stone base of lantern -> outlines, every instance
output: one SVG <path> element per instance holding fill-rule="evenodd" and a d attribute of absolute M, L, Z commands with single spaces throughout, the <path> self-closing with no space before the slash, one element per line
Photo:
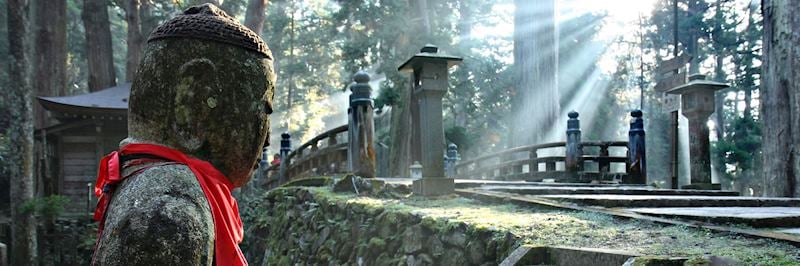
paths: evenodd
<path fill-rule="evenodd" d="M 685 185 L 680 188 L 684 189 L 705 190 L 721 190 L 721 184 L 703 183 L 693 183 L 695 184 Z"/>
<path fill-rule="evenodd" d="M 423 179 L 414 180 L 412 187 L 414 195 L 427 196 L 437 196 L 446 195 L 454 193 L 454 179 L 450 178 L 421 178 Z"/>

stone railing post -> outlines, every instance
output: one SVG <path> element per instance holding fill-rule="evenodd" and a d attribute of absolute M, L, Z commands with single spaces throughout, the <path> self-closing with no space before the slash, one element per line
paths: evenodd
<path fill-rule="evenodd" d="M 458 152 L 458 148 L 456 144 L 450 143 L 448 146 L 445 159 L 446 167 L 446 177 L 451 178 L 455 178 L 456 174 L 456 165 L 460 158 Z"/>
<path fill-rule="evenodd" d="M 0 244 L 0 266 L 7 266 L 9 265 L 8 258 L 7 247 L 5 244 L 1 243 Z"/>
<path fill-rule="evenodd" d="M 626 177 L 623 181 L 623 183 L 637 184 L 646 184 L 647 180 L 646 173 L 645 134 L 644 125 L 642 117 L 643 114 L 641 110 L 635 110 L 630 113 L 633 118 L 630 124 L 628 147 L 627 162 L 626 160 L 627 173 Z"/>
<path fill-rule="evenodd" d="M 569 118 L 567 122 L 566 139 L 565 169 L 571 176 L 577 176 L 577 172 L 581 170 L 582 166 L 582 162 L 581 158 L 582 154 L 580 123 L 578 117 L 579 113 L 575 111 L 571 111 L 568 115 Z"/>
<path fill-rule="evenodd" d="M 280 148 L 279 152 L 281 160 L 279 167 L 279 173 L 280 183 L 283 183 L 289 180 L 289 177 L 287 175 L 289 164 L 290 164 L 288 156 L 291 151 L 291 145 L 290 134 L 286 133 L 281 134 Z"/>
<path fill-rule="evenodd" d="M 350 85 L 351 94 L 349 100 L 348 147 L 348 163 L 349 171 L 358 176 L 369 178 L 374 178 L 376 161 L 373 136 L 374 136 L 374 128 L 373 109 L 371 95 L 371 88 L 369 84 L 370 77 L 365 71 L 358 71 L 353 77 L 354 83 Z"/>

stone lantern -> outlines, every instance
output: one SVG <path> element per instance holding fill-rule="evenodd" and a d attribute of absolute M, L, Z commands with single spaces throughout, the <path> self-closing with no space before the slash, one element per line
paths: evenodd
<path fill-rule="evenodd" d="M 681 110 L 683 114 L 688 120 L 689 127 L 690 171 L 690 185 L 684 186 L 684 188 L 695 189 L 713 189 L 717 187 L 711 184 L 710 150 L 709 137 L 709 130 L 707 124 L 708 119 L 715 109 L 714 92 L 729 87 L 727 84 L 705 80 L 705 75 L 695 74 L 689 77 L 688 83 L 674 88 L 667 91 L 668 94 L 676 94 L 681 96 Z"/>
<path fill-rule="evenodd" d="M 418 179 L 422 178 L 422 171 L 423 167 L 418 161 L 414 161 L 414 163 L 409 167 L 410 175 L 412 179 Z"/>
<path fill-rule="evenodd" d="M 445 178 L 444 163 L 444 155 L 445 143 L 443 123 L 442 104 L 442 99 L 448 89 L 448 69 L 461 62 L 462 58 L 438 53 L 438 47 L 429 44 L 422 48 L 419 53 L 415 55 L 400 66 L 398 70 L 402 72 L 410 72 L 412 76 L 412 95 L 409 106 L 412 114 L 412 128 L 413 134 L 412 139 L 412 156 L 421 161 L 424 166 L 422 173 L 422 179 L 413 181 L 414 193 L 426 196 L 433 196 L 453 193 L 454 187 L 453 179 Z"/>

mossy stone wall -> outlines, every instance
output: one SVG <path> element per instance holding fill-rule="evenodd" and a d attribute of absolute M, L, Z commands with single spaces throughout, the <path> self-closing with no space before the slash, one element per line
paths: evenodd
<path fill-rule="evenodd" d="M 472 227 L 462 223 L 450 222 L 414 214 L 410 211 L 391 210 L 347 200 L 321 188 L 285 187 L 273 190 L 257 200 L 247 202 L 245 207 L 257 214 L 244 217 L 248 236 L 242 246 L 250 264 L 288 265 L 294 262 L 314 264 L 357 265 L 496 265 L 518 246 L 518 238 L 510 233 Z"/>

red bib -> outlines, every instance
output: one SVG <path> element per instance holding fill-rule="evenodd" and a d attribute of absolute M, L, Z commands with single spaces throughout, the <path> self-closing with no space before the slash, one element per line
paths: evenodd
<path fill-rule="evenodd" d="M 99 200 L 94 215 L 94 220 L 99 221 L 99 237 L 104 227 L 105 213 L 110 201 L 113 191 L 113 187 L 126 178 L 121 175 L 120 155 L 142 154 L 154 156 L 170 161 L 188 166 L 196 177 L 203 191 L 212 213 L 215 229 L 215 257 L 216 265 L 232 265 L 236 266 L 247 265 L 246 259 L 237 245 L 243 240 L 243 229 L 236 200 L 231 196 L 232 183 L 220 172 L 208 162 L 190 157 L 177 150 L 154 144 L 129 144 L 122 147 L 119 152 L 115 151 L 103 157 L 100 163 L 95 189 L 95 193 Z"/>

